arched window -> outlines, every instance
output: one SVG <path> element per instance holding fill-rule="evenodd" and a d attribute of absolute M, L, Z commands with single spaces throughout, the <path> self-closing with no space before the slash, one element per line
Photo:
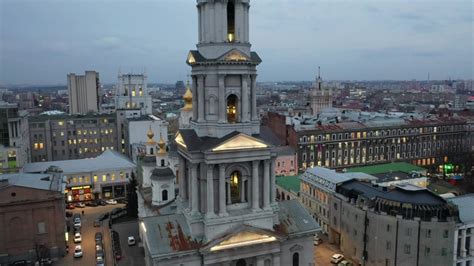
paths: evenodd
<path fill-rule="evenodd" d="M 231 94 L 227 99 L 227 119 L 229 123 L 236 123 L 237 121 L 238 116 L 237 111 L 237 96 L 233 94 Z"/>
<path fill-rule="evenodd" d="M 165 161 L 163 158 L 161 161 L 161 166 L 164 167 L 165 165 Z"/>
<path fill-rule="evenodd" d="M 150 148 L 150 154 L 153 155 L 154 153 L 154 149 L 152 148 Z"/>
<path fill-rule="evenodd" d="M 162 201 L 167 201 L 168 199 L 168 191 L 167 190 L 163 190 L 162 193 Z"/>
<path fill-rule="evenodd" d="M 227 27 L 228 41 L 231 42 L 235 41 L 235 7 L 233 2 L 231 1 L 230 0 L 227 6 Z"/>
<path fill-rule="evenodd" d="M 239 259 L 236 264 L 236 266 L 246 266 L 247 265 L 245 260 L 243 259 Z"/>
<path fill-rule="evenodd" d="M 230 177 L 230 191 L 231 201 L 232 203 L 236 203 L 241 201 L 241 200 L 242 178 L 240 173 L 237 171 L 233 171 Z"/>
<path fill-rule="evenodd" d="M 293 266 L 299 266 L 299 253 L 297 252 L 296 251 L 293 255 L 293 260 L 292 258 L 293 264 Z"/>

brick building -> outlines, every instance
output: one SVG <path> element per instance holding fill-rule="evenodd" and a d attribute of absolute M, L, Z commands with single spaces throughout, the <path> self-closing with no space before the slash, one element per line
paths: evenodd
<path fill-rule="evenodd" d="M 57 173 L 49 174 L 25 174 L 6 174 L 0 176 L 0 264 L 13 262 L 19 260 L 27 260 L 34 261 L 43 258 L 52 258 L 64 255 L 65 253 L 66 240 L 65 235 L 66 234 L 64 192 L 65 182 L 63 182 L 62 174 Z"/>

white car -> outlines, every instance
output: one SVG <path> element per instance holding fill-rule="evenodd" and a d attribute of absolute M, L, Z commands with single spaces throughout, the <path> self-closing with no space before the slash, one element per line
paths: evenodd
<path fill-rule="evenodd" d="M 97 257 L 96 258 L 96 266 L 103 266 L 105 265 L 104 258 L 100 256 L 99 256 Z"/>
<path fill-rule="evenodd" d="M 108 199 L 110 200 L 106 200 L 106 203 L 110 205 L 116 205 L 117 203 L 118 202 L 114 199 Z"/>
<path fill-rule="evenodd" d="M 344 256 L 341 254 L 333 254 L 331 258 L 331 263 L 335 263 L 336 264 L 340 262 L 344 259 Z"/>
<path fill-rule="evenodd" d="M 74 243 L 78 243 L 82 242 L 82 237 L 80 233 L 78 232 L 76 232 L 74 236 Z"/>
<path fill-rule="evenodd" d="M 78 258 L 83 256 L 83 254 L 81 245 L 76 245 L 74 251 L 74 258 Z"/>
<path fill-rule="evenodd" d="M 135 245 L 136 241 L 135 243 L 135 240 L 133 236 L 129 236 L 128 239 L 128 245 L 130 246 Z"/>

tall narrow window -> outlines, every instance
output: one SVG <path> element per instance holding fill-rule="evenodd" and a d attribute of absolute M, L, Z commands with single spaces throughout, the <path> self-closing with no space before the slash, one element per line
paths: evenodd
<path fill-rule="evenodd" d="M 237 203 L 241 201 L 241 196 L 242 182 L 240 173 L 237 171 L 233 171 L 230 177 L 230 188 L 231 202 L 233 203 Z"/>
<path fill-rule="evenodd" d="M 235 7 L 233 2 L 229 2 L 227 6 L 227 27 L 228 41 L 230 42 L 234 42 L 235 40 Z"/>
<path fill-rule="evenodd" d="M 227 99 L 227 119 L 229 123 L 236 123 L 238 115 L 237 114 L 237 96 L 233 94 L 231 94 Z"/>
<path fill-rule="evenodd" d="M 292 259 L 293 265 L 294 266 L 299 266 L 299 253 L 297 252 L 296 251 L 293 255 L 293 261 Z"/>
<path fill-rule="evenodd" d="M 163 190 L 162 193 L 162 201 L 167 201 L 168 199 L 168 191 L 167 190 Z"/>

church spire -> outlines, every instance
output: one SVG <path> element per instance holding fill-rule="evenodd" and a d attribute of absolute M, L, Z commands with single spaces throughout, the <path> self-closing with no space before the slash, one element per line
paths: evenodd
<path fill-rule="evenodd" d="M 319 90 L 323 89 L 322 88 L 322 79 L 320 75 L 320 66 L 318 66 L 318 72 L 317 85 Z"/>

